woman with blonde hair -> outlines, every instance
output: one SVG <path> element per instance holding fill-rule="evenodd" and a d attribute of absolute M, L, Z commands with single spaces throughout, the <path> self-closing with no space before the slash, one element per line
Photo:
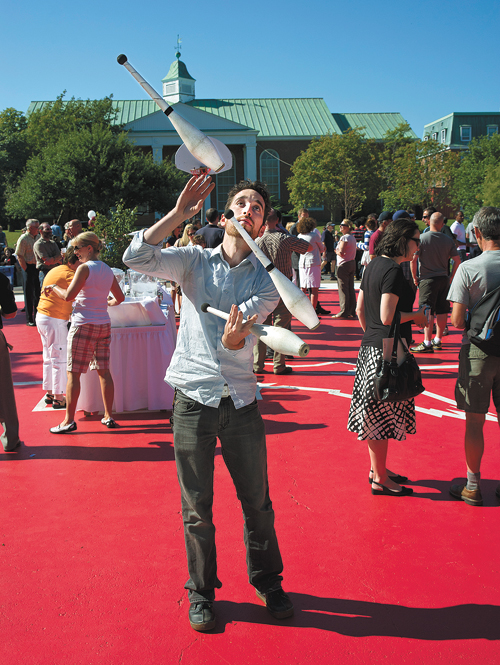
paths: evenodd
<path fill-rule="evenodd" d="M 198 228 L 196 224 L 190 223 L 185 226 L 184 231 L 182 237 L 177 240 L 175 244 L 176 247 L 183 247 L 187 246 L 192 243 L 192 238 L 196 235 Z"/>
<path fill-rule="evenodd" d="M 76 430 L 77 426 L 74 420 L 78 398 L 80 394 L 80 381 L 81 373 L 86 373 L 89 366 L 98 371 L 104 405 L 104 418 L 100 421 L 108 428 L 117 427 L 112 415 L 112 408 L 114 397 L 114 386 L 109 366 L 111 328 L 107 307 L 117 305 L 124 301 L 124 296 L 111 269 L 98 258 L 103 245 L 94 232 L 83 232 L 70 242 L 80 263 L 67 290 L 53 283 L 43 288 L 46 295 L 54 293 L 64 301 L 75 301 L 68 338 L 68 353 L 66 407 L 66 416 L 62 423 L 50 429 L 52 433 L 68 433 Z M 113 297 L 109 297 L 110 291 Z"/>

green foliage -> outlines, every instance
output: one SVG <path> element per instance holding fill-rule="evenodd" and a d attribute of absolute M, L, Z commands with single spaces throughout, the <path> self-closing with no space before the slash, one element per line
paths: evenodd
<path fill-rule="evenodd" d="M 403 209 L 419 205 L 424 206 L 432 204 L 438 208 L 445 203 L 448 193 L 446 187 L 454 177 L 458 164 L 458 159 L 455 153 L 443 150 L 442 144 L 432 140 L 423 141 L 409 139 L 406 134 L 409 128 L 406 123 L 402 123 L 394 130 L 385 135 L 386 141 L 382 160 L 383 170 L 384 190 L 379 194 L 384 203 L 384 209 Z"/>
<path fill-rule="evenodd" d="M 45 102 L 43 107 L 32 112 L 29 116 L 26 134 L 28 144 L 32 153 L 38 153 L 48 146 L 58 142 L 62 135 L 83 130 L 89 130 L 95 125 L 100 125 L 108 127 L 115 133 L 121 132 L 121 128 L 113 123 L 117 113 L 113 106 L 112 97 L 107 97 L 100 100 L 84 100 L 72 98 L 64 102 L 64 92 L 53 102 Z"/>
<path fill-rule="evenodd" d="M 122 257 L 131 240 L 130 234 L 136 230 L 137 208 L 131 209 L 126 207 L 123 203 L 119 203 L 114 211 L 107 216 L 99 213 L 98 212 L 93 230 L 104 243 L 106 248 L 101 252 L 101 259 L 106 262 L 109 266 L 126 270 L 126 266 L 122 263 Z"/>
<path fill-rule="evenodd" d="M 467 218 L 471 219 L 477 211 L 493 193 L 494 184 L 491 179 L 496 169 L 500 164 L 500 134 L 495 134 L 491 137 L 482 136 L 471 141 L 469 149 L 462 159 L 451 188 L 452 200 L 457 206 L 461 206 Z"/>
<path fill-rule="evenodd" d="M 27 121 L 23 114 L 12 108 L 8 108 L 0 113 L 0 224 L 6 224 L 7 218 L 4 212 L 5 201 L 8 194 L 17 184 L 21 175 L 29 153 L 26 138 L 26 131 Z"/>
<path fill-rule="evenodd" d="M 332 219 L 343 212 L 348 217 L 360 210 L 364 201 L 378 189 L 378 174 L 376 154 L 373 142 L 365 140 L 363 132 L 359 130 L 353 130 L 341 135 L 327 135 L 311 142 L 307 149 L 301 153 L 292 166 L 292 175 L 287 182 L 290 193 L 290 202 L 297 211 L 301 206 L 312 207 L 324 205 L 329 211 Z"/>
<path fill-rule="evenodd" d="M 500 163 L 495 166 L 493 165 L 487 165 L 483 191 L 483 205 L 490 206 L 500 207 Z"/>
<path fill-rule="evenodd" d="M 177 193 L 185 179 L 170 164 L 160 165 L 154 163 L 151 156 L 147 156 L 133 147 L 124 132 L 116 133 L 111 127 L 100 124 L 95 124 L 90 127 L 59 134 L 57 141 L 48 145 L 28 160 L 25 173 L 18 186 L 8 197 L 6 207 L 8 213 L 15 217 L 48 216 L 59 218 L 64 211 L 69 217 L 85 217 L 88 210 L 92 208 L 105 214 L 120 200 L 127 208 L 139 204 L 158 210 L 167 210 L 174 204 Z"/>

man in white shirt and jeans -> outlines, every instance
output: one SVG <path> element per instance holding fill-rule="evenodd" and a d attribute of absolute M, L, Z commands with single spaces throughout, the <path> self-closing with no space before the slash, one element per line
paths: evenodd
<path fill-rule="evenodd" d="M 124 256 L 124 262 L 131 268 L 150 275 L 173 280 L 182 286 L 183 302 L 177 345 L 165 379 L 175 388 L 173 411 L 174 448 L 181 493 L 185 540 L 190 577 L 185 585 L 189 592 L 189 618 L 192 629 L 206 631 L 215 628 L 213 604 L 216 589 L 222 585 L 217 575 L 215 532 L 212 517 L 215 442 L 219 438 L 224 459 L 233 480 L 244 514 L 244 532 L 249 580 L 273 617 L 280 619 L 293 616 L 293 605 L 281 586 L 283 566 L 274 527 L 274 513 L 269 495 L 266 446 L 264 426 L 256 401 L 256 380 L 253 370 L 253 349 L 256 339 L 249 331 L 254 322 L 262 322 L 276 307 L 280 298 L 269 276 L 232 223 L 221 216 L 225 231 L 223 243 L 214 249 L 201 249 L 196 246 L 161 249 L 161 243 L 181 222 L 196 215 L 214 186 L 209 178 L 191 178 L 181 194 L 174 209 L 148 230 L 137 233 Z M 242 181 L 229 192 L 227 206 L 252 238 L 257 238 L 270 208 L 268 191 L 261 182 Z M 200 309 L 205 302 L 230 314 L 227 322 Z"/>

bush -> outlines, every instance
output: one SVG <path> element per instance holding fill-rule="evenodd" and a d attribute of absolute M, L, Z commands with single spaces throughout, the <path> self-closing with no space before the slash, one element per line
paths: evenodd
<path fill-rule="evenodd" d="M 130 233 L 134 232 L 138 229 L 135 224 L 137 216 L 137 208 L 131 209 L 125 207 L 123 203 L 117 205 L 115 210 L 110 213 L 110 218 L 98 213 L 95 222 L 93 230 L 105 244 L 105 249 L 101 252 L 101 257 L 110 267 L 119 268 L 123 270 L 127 269 L 122 259 L 124 253 L 131 241 L 132 237 Z"/>

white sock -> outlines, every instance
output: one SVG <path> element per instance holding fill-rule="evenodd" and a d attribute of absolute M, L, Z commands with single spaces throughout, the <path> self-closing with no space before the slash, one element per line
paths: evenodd
<path fill-rule="evenodd" d="M 435 344 L 436 343 L 440 343 L 441 342 L 441 338 L 438 338 L 437 335 L 434 339 Z"/>
<path fill-rule="evenodd" d="M 432 346 L 431 345 L 431 341 L 424 340 L 424 345 L 428 347 Z"/>

